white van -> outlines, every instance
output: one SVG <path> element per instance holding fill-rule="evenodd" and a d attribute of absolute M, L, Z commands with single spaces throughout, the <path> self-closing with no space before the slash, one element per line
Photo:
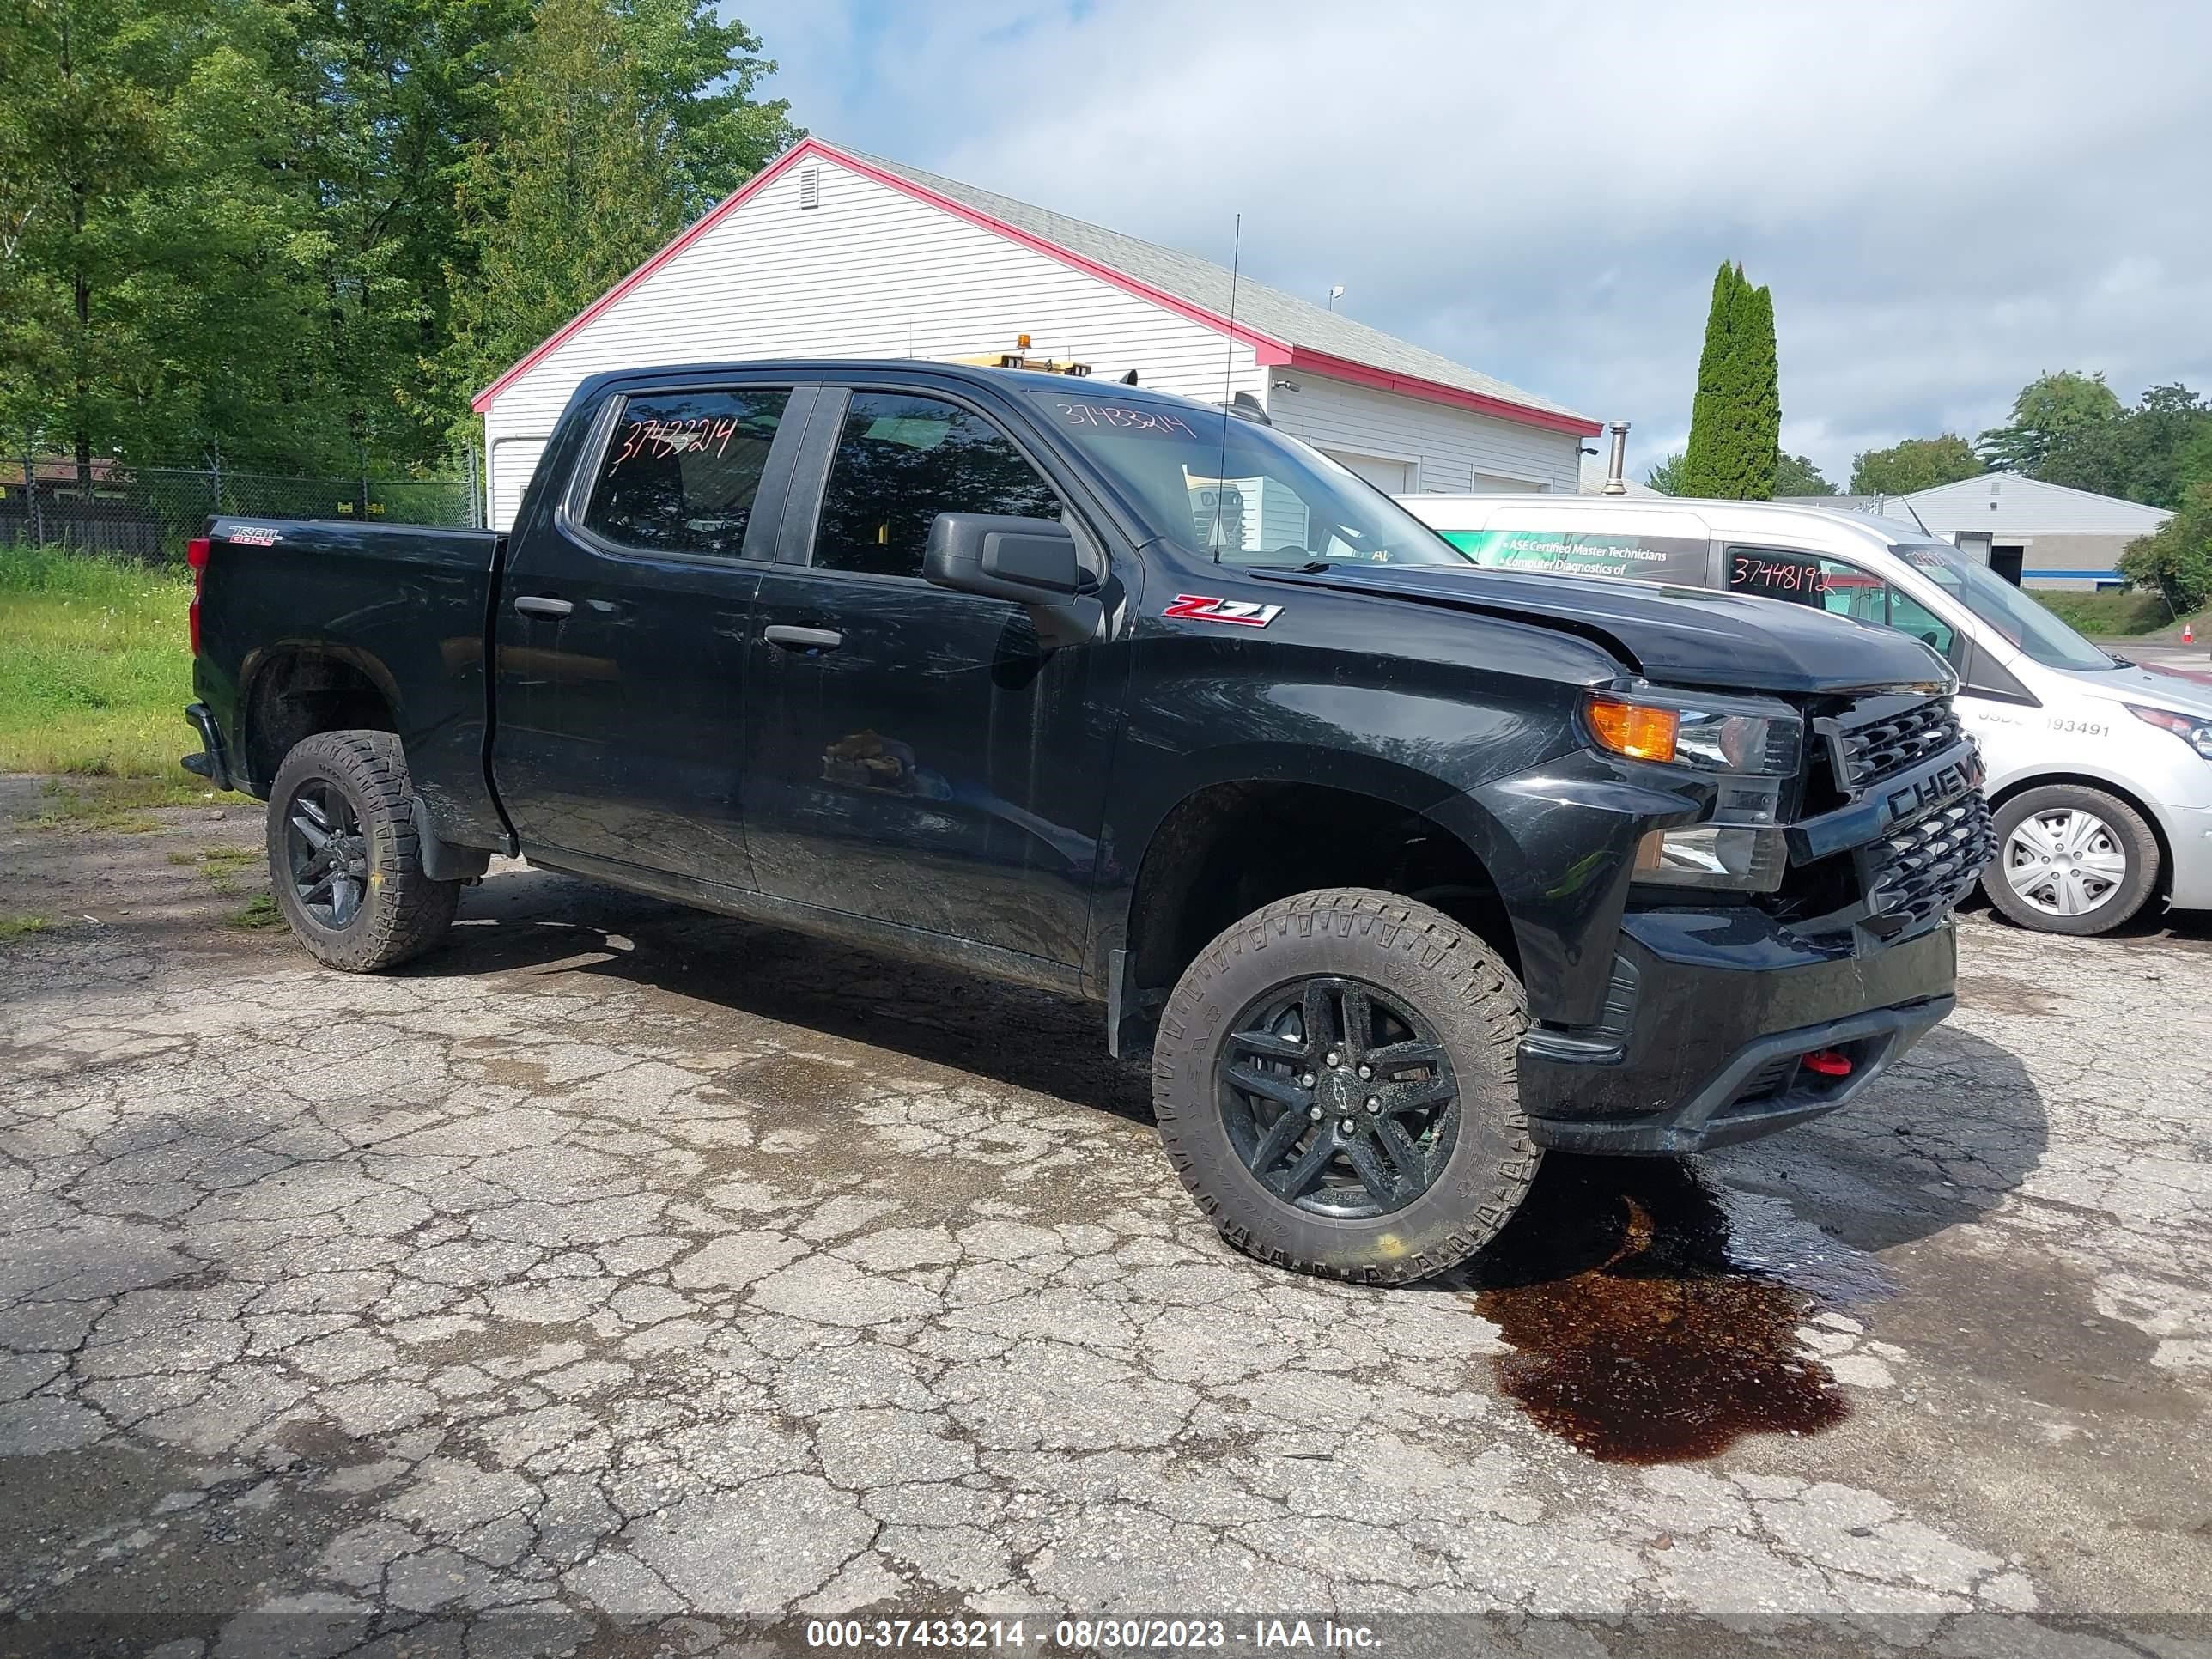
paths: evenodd
<path fill-rule="evenodd" d="M 1838 510 L 1759 503 L 1636 498 L 1419 495 L 1400 501 L 1479 565 L 1723 590 L 1816 606 L 1917 635 L 1949 659 L 1962 681 L 1957 710 L 1981 745 L 2001 849 L 1983 884 L 1996 907 L 2028 927 L 2074 934 L 2099 934 L 2123 923 L 2158 892 L 2179 908 L 2212 909 L 2212 687 L 2136 667 L 2093 646 L 2033 599 L 1938 538 L 1881 517 Z"/>

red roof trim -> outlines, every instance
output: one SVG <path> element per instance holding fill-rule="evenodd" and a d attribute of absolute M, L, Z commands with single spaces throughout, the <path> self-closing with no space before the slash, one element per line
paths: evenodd
<path fill-rule="evenodd" d="M 506 371 L 471 400 L 474 411 L 483 414 L 501 392 L 803 158 L 820 157 L 974 224 L 1251 346 L 1261 367 L 1290 366 L 1429 401 L 1454 404 L 1509 420 L 1589 436 L 1602 429 L 1598 423 L 1386 371 L 1297 346 L 1228 321 L 1227 318 L 1066 249 L 809 136 L 762 171 Z"/>
<path fill-rule="evenodd" d="M 1288 367 L 1424 400 L 1455 405 L 1505 420 L 1583 435 L 1593 435 L 1603 429 L 1601 424 L 1577 416 L 1538 409 L 1413 376 L 1378 369 L 1352 361 L 1300 347 L 1291 348 Z"/>

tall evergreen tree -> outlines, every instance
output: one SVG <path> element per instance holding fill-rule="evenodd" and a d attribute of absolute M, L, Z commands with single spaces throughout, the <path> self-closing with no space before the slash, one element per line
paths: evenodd
<path fill-rule="evenodd" d="M 1740 266 L 1723 261 L 1716 276 L 1701 360 L 1689 441 L 1681 468 L 1680 489 L 1686 495 L 1729 499 L 1771 499 L 1779 456 L 1778 375 L 1771 300 L 1768 289 L 1749 285 Z"/>

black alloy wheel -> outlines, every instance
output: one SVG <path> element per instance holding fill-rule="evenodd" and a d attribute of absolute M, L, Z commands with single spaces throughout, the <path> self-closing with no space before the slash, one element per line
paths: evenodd
<path fill-rule="evenodd" d="M 301 908 L 321 925 L 337 931 L 349 927 L 358 913 L 368 888 L 370 868 L 368 843 L 359 809 L 346 791 L 331 779 L 316 777 L 302 781 L 285 805 L 285 845 L 290 879 Z"/>
<path fill-rule="evenodd" d="M 1250 1001 L 1232 1024 L 1217 1061 L 1217 1091 L 1223 1126 L 1236 1153 L 1255 1180 L 1277 1199 L 1311 1215 L 1345 1220 L 1364 1220 L 1401 1211 L 1428 1192 L 1449 1161 L 1461 1127 L 1461 1096 L 1450 1060 L 1437 1031 L 1416 1010 L 1381 988 L 1359 979 L 1316 975 L 1279 987 Z"/>
<path fill-rule="evenodd" d="M 287 754 L 270 787 L 266 843 L 272 896 L 301 944 L 323 965 L 346 972 L 378 972 L 420 955 L 444 939 L 455 914 L 462 881 L 431 878 L 423 868 L 422 838 L 404 750 L 394 733 L 353 727 L 305 737 Z"/>

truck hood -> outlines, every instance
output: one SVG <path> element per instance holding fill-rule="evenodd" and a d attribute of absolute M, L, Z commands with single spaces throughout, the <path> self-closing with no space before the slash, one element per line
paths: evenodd
<path fill-rule="evenodd" d="M 1317 572 L 1253 571 L 1266 580 L 1459 610 L 1577 633 L 1602 645 L 1655 684 L 1828 696 L 1923 685 L 1949 687 L 1953 672 L 1931 648 L 1900 632 L 1785 602 L 1644 583 L 1521 574 L 1474 567 L 1344 565 Z"/>

